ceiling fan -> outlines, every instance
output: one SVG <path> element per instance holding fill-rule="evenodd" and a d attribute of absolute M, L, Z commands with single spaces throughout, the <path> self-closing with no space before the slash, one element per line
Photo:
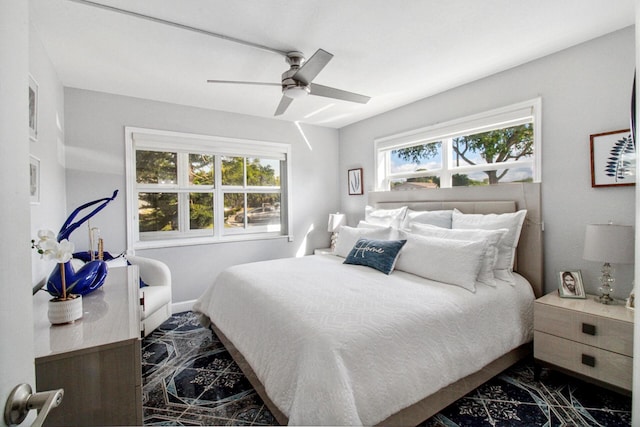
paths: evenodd
<path fill-rule="evenodd" d="M 69 1 L 110 11 L 198 33 L 260 49 L 284 55 L 286 62 L 290 65 L 290 69 L 284 72 L 280 83 L 235 81 L 223 80 L 207 80 L 207 82 L 214 83 L 241 84 L 281 86 L 283 95 L 274 115 L 278 116 L 284 113 L 294 99 L 300 98 L 309 94 L 364 104 L 369 101 L 370 97 L 318 84 L 311 82 L 334 56 L 323 49 L 318 49 L 307 61 L 301 52 L 295 51 L 283 51 L 255 43 L 215 33 L 202 29 L 127 10 L 107 5 L 92 0 L 69 0 Z"/>
<path fill-rule="evenodd" d="M 235 81 L 223 80 L 206 80 L 210 83 L 244 84 L 278 86 L 282 86 L 282 97 L 274 115 L 277 116 L 283 114 L 294 99 L 301 98 L 309 94 L 364 104 L 370 100 L 370 97 L 334 88 L 313 83 L 313 79 L 317 76 L 333 57 L 332 54 L 322 49 L 318 49 L 307 61 L 301 52 L 293 51 L 286 53 L 286 62 L 290 65 L 290 69 L 284 72 L 280 83 Z"/>

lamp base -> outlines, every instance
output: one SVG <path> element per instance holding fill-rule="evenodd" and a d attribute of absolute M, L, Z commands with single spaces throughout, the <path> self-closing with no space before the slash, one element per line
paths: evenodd
<path fill-rule="evenodd" d="M 611 305 L 615 304 L 615 300 L 609 296 L 613 291 L 613 285 L 615 281 L 611 274 L 612 270 L 610 263 L 605 262 L 601 270 L 602 274 L 600 278 L 601 286 L 599 290 L 601 294 L 597 299 L 600 303 L 604 304 Z"/>
<path fill-rule="evenodd" d="M 616 301 L 608 295 L 602 295 L 596 298 L 596 300 L 600 303 L 608 305 L 615 305 L 616 303 Z"/>
<path fill-rule="evenodd" d="M 336 232 L 332 232 L 331 235 L 330 244 L 330 248 L 332 252 L 333 250 L 334 252 L 337 239 L 338 233 Z"/>

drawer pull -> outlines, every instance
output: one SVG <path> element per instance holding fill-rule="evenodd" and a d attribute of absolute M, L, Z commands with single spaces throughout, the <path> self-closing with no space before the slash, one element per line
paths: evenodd
<path fill-rule="evenodd" d="M 596 334 L 596 326 L 591 324 L 583 323 L 582 324 L 582 332 L 586 334 L 595 336 Z"/>
<path fill-rule="evenodd" d="M 592 367 L 595 367 L 595 357 L 583 354 L 582 355 L 582 364 Z"/>

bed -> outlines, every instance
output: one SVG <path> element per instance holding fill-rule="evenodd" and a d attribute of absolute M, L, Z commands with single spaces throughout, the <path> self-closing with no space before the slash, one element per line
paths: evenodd
<path fill-rule="evenodd" d="M 224 271 L 197 301 L 193 310 L 201 314 L 201 321 L 216 333 L 263 399 L 279 423 L 301 425 L 416 425 L 530 353 L 534 299 L 542 294 L 542 223 L 540 215 L 540 186 L 536 184 L 511 184 L 491 187 L 369 193 L 368 205 L 383 211 L 405 206 L 415 212 L 453 210 L 466 215 L 506 214 L 526 210 L 517 247 L 513 283 L 494 286 L 476 286 L 473 291 L 396 269 L 389 276 L 369 267 L 344 264 L 344 258 L 333 255 L 322 255 L 260 262 L 232 267 Z"/>

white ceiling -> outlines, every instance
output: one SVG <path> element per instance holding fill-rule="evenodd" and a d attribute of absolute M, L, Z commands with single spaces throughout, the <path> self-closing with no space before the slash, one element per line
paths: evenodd
<path fill-rule="evenodd" d="M 309 57 L 321 47 L 335 56 L 315 79 L 316 83 L 371 96 L 370 103 L 363 105 L 314 96 L 295 100 L 281 119 L 338 128 L 549 54 L 633 24 L 635 19 L 634 0 L 401 0 L 91 0 L 104 4 L 286 51 L 299 50 Z M 272 118 L 281 96 L 279 87 L 211 84 L 206 79 L 257 81 L 280 83 L 280 74 L 289 68 L 283 56 L 226 40 L 67 0 L 31 0 L 31 20 L 64 86 L 105 92 L 192 106 Z"/>

